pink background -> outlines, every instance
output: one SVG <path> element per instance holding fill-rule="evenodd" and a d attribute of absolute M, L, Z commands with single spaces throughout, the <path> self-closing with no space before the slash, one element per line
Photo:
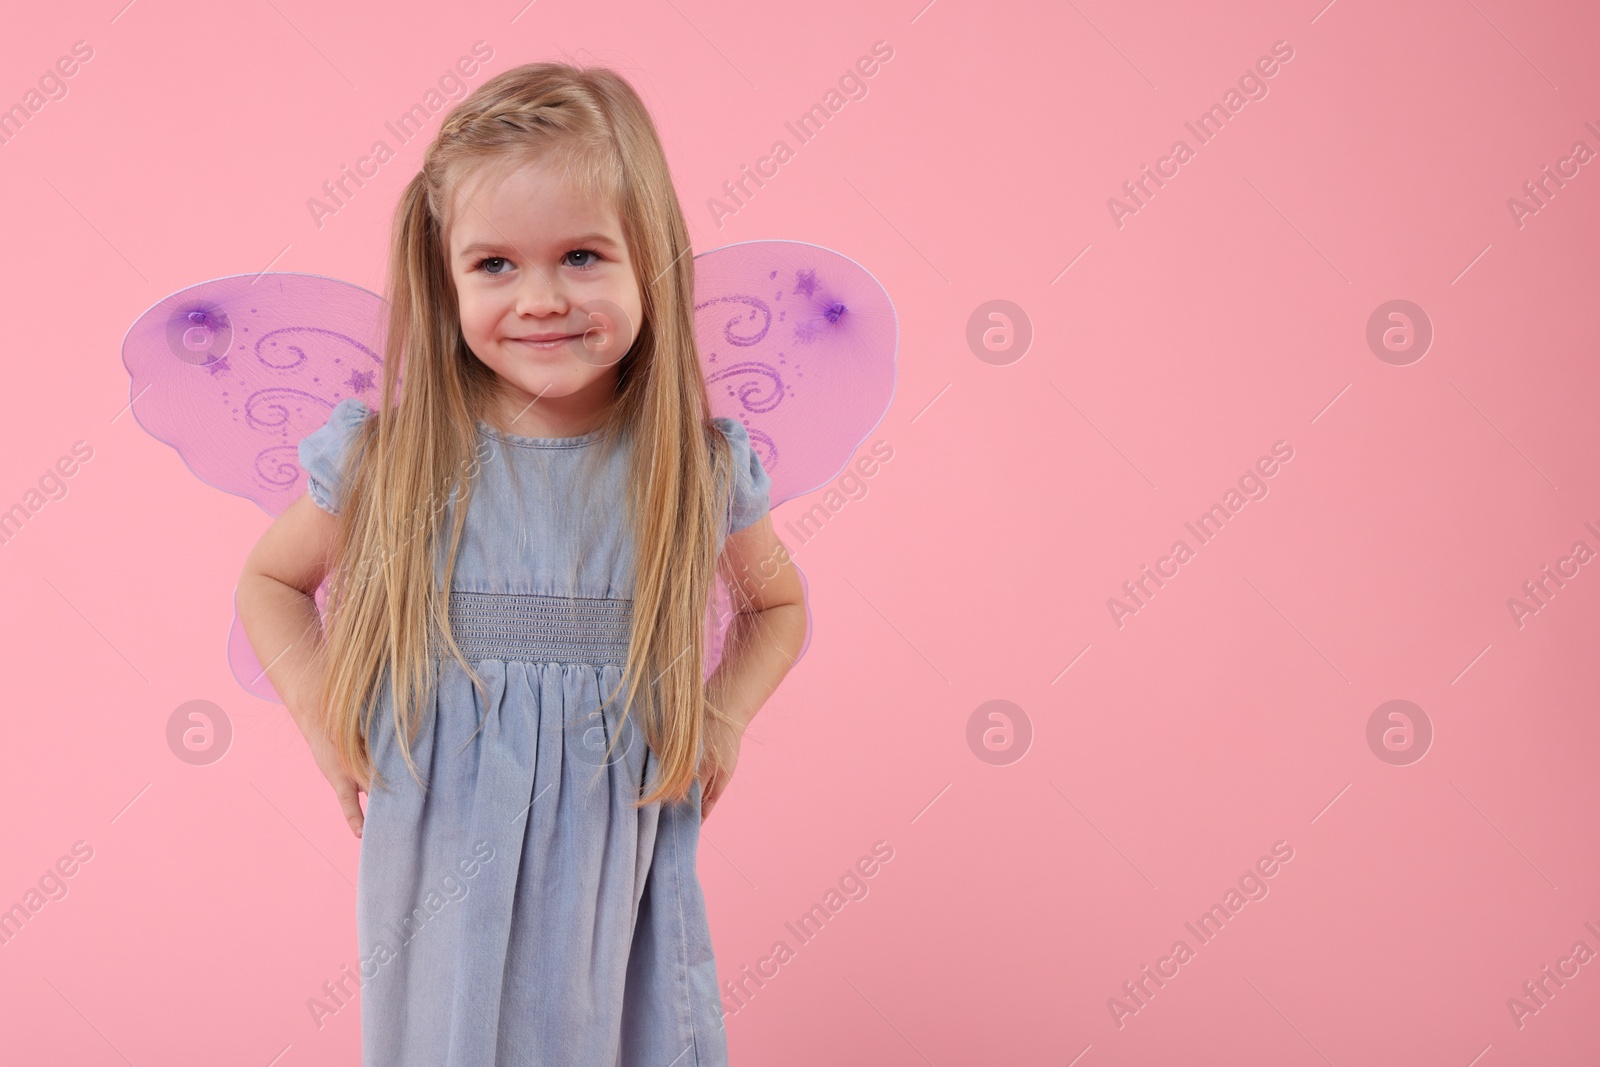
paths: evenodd
<path fill-rule="evenodd" d="M 0 106 L 17 101 L 80 39 L 94 54 L 0 151 L 10 386 L 0 393 L 0 509 L 20 505 L 79 440 L 93 452 L 0 549 L 9 735 L 0 755 L 0 908 L 19 901 L 77 840 L 94 855 L 0 952 L 1 1056 L 9 1062 L 351 1064 L 359 1057 L 357 1004 L 316 1026 L 305 1002 L 355 959 L 357 844 L 283 708 L 244 694 L 222 656 L 240 564 L 269 520 L 255 505 L 205 486 L 131 418 L 122 333 L 156 299 L 206 278 L 266 269 L 322 273 L 380 289 L 390 211 L 425 142 L 398 146 L 384 128 L 481 39 L 494 54 L 469 85 L 528 60 L 568 57 L 618 66 L 642 92 L 661 128 L 698 251 L 764 237 L 837 248 L 871 269 L 895 299 L 902 325 L 897 402 L 872 436 L 894 453 L 807 541 L 786 530 L 822 493 L 778 508 L 779 527 L 809 578 L 816 631 L 807 656 L 753 724 L 734 783 L 707 826 L 700 861 L 722 977 L 740 979 L 785 939 L 794 955 L 727 1008 L 736 1064 L 1577 1064 L 1600 1056 L 1600 962 L 1590 960 L 1519 1027 L 1507 1003 L 1582 943 L 1600 953 L 1596 688 L 1600 563 L 1590 562 L 1519 626 L 1506 602 L 1581 541 L 1600 552 L 1595 292 L 1600 162 L 1589 162 L 1520 227 L 1506 203 L 1581 142 L 1600 151 L 1596 11 L 1582 3 L 1072 4 L 838 3 L 772 10 L 705 0 L 611 4 L 136 4 L 39 6 L 0 40 Z M 1294 458 L 1120 628 L 1106 602 L 1156 560 L 1278 440 Z M 236 733 L 224 759 L 198 768 L 173 757 L 164 730 L 173 709 L 194 698 L 221 704 Z M 1421 306 L 1435 335 L 1421 360 L 1392 366 L 1366 344 L 1368 316 L 1395 298 Z M 1394 698 L 1416 703 L 1434 731 L 1425 759 L 1394 766 L 1368 746 L 1368 718 Z M 1294 54 L 1210 144 L 1184 129 L 1281 40 Z M 981 360 L 967 342 L 969 318 L 997 298 L 1021 307 L 1035 334 L 1026 354 Z M 785 130 L 881 39 L 894 53 L 808 145 Z M 881 840 L 894 854 L 809 944 L 786 929 Z M 1279 841 L 1294 854 L 1208 944 L 1186 930 Z M 382 137 L 399 155 L 319 229 L 306 202 Z M 796 155 L 719 229 L 706 203 L 781 137 Z M 1119 228 L 1106 203 L 1182 137 L 1196 154 Z M 1182 938 L 1194 956 L 1119 1025 L 1107 1003 Z M 969 745 L 969 721 L 988 700 L 1015 703 L 1009 751 Z"/>

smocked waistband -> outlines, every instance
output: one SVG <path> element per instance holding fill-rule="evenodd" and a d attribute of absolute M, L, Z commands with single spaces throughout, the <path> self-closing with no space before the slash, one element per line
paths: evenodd
<path fill-rule="evenodd" d="M 629 599 L 586 598 L 533 594 L 499 594 L 452 590 L 448 599 L 453 638 L 468 660 L 492 659 L 514 661 L 624 666 L 629 645 L 633 602 Z M 436 638 L 429 643 L 432 656 L 441 657 L 449 654 Z"/>

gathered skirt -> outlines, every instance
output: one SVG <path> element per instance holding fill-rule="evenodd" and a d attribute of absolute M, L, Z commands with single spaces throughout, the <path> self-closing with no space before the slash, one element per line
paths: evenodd
<path fill-rule="evenodd" d="M 701 802 L 698 780 L 685 801 L 633 808 L 642 786 L 653 785 L 657 762 L 632 714 L 623 725 L 620 698 L 600 714 L 599 701 L 622 680 L 619 665 L 471 658 L 488 691 L 486 704 L 458 662 L 442 659 L 436 695 L 411 750 L 428 789 L 420 788 L 403 761 L 391 719 L 392 695 L 380 700 L 368 747 L 388 786 L 368 794 L 357 891 L 363 1067 L 719 1067 L 727 1062 L 726 1041 L 704 900 L 696 871 Z"/>

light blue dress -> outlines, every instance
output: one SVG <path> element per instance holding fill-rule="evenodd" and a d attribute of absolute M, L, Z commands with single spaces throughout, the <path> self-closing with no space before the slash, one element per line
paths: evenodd
<path fill-rule="evenodd" d="M 622 717 L 617 702 L 599 714 L 600 699 L 621 681 L 631 610 L 633 538 L 622 516 L 628 443 L 586 476 L 582 469 L 599 433 L 563 439 L 510 436 L 479 422 L 478 474 L 449 595 L 453 636 L 488 687 L 487 704 L 454 658 L 443 656 L 438 689 L 411 752 L 429 788 L 423 792 L 403 762 L 392 722 L 392 693 L 385 684 L 367 746 L 391 788 L 368 794 L 360 856 L 357 923 L 364 1067 L 717 1067 L 728 1062 L 715 963 L 696 862 L 701 803 L 698 781 L 685 802 L 634 809 L 630 803 L 659 770 L 632 715 L 609 761 L 603 754 Z M 330 512 L 339 509 L 341 456 L 370 409 L 354 396 L 335 405 L 326 424 L 299 443 L 312 500 Z M 712 419 L 732 447 L 735 488 L 725 529 L 742 530 L 767 512 L 770 482 L 740 421 Z M 446 545 L 456 497 L 443 512 Z"/>

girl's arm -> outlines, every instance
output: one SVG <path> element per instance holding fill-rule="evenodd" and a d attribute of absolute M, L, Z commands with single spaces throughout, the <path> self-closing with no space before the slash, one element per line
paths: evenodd
<path fill-rule="evenodd" d="M 326 669 L 321 620 L 314 597 L 331 564 L 338 519 L 318 506 L 304 493 L 275 520 L 255 546 L 246 561 L 237 585 L 236 608 L 250 644 L 273 686 L 304 734 L 319 720 L 321 685 Z"/>
<path fill-rule="evenodd" d="M 316 763 L 333 788 L 346 821 L 356 836 L 360 838 L 365 817 L 357 796 L 368 785 L 352 777 L 322 726 L 323 686 L 327 669 L 322 623 L 314 596 L 330 567 L 335 545 L 338 518 L 320 507 L 305 493 L 276 518 L 249 555 L 238 583 L 235 602 L 239 617 L 259 662 L 309 744 Z"/>
<path fill-rule="evenodd" d="M 709 700 L 736 718 L 742 732 L 793 665 L 805 641 L 807 618 L 802 584 L 785 547 L 775 534 L 769 512 L 755 523 L 727 537 L 722 553 L 736 579 L 729 588 L 735 614 L 728 626 L 722 659 L 707 683 Z"/>

